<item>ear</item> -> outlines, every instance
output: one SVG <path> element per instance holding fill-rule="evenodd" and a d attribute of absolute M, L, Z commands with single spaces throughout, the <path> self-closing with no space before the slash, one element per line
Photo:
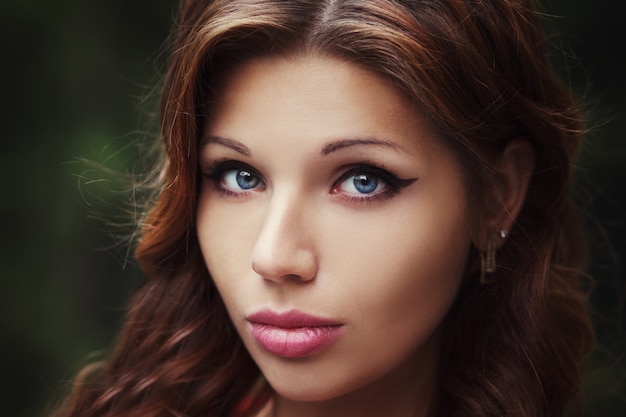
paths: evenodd
<path fill-rule="evenodd" d="M 524 203 L 528 187 L 534 168 L 535 157 L 533 148 L 529 141 L 524 139 L 517 139 L 510 141 L 494 165 L 493 178 L 495 193 L 495 198 L 491 205 L 492 210 L 487 220 L 488 232 L 494 234 L 503 231 L 508 232 L 512 227 Z M 498 239 L 498 248 L 503 241 Z"/>

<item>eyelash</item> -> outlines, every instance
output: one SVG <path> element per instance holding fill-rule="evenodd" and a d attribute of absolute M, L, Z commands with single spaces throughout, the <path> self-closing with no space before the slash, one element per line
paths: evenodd
<path fill-rule="evenodd" d="M 338 187 L 345 181 L 352 177 L 359 175 L 365 175 L 381 180 L 385 188 L 381 191 L 371 195 L 363 194 L 363 197 L 349 196 L 344 197 L 349 203 L 369 203 L 389 199 L 395 196 L 404 188 L 415 182 L 417 178 L 402 179 L 384 169 L 375 166 L 370 163 L 362 163 L 347 169 L 333 184 L 331 188 L 331 194 L 340 194 Z M 225 196 L 237 198 L 246 196 L 259 189 L 255 188 L 249 191 L 243 190 L 236 192 L 229 190 L 223 186 L 224 174 L 229 171 L 236 170 L 249 172 L 257 178 L 258 178 L 261 185 L 261 190 L 265 189 L 265 183 L 262 176 L 253 168 L 249 165 L 242 162 L 232 160 L 214 161 L 203 175 L 212 182 L 215 189 Z"/>

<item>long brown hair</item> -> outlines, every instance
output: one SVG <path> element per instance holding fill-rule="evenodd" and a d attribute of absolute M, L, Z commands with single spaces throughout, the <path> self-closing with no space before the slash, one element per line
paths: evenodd
<path fill-rule="evenodd" d="M 136 256 L 147 278 L 132 298 L 121 335 L 107 361 L 97 371 L 79 379 L 57 416 L 145 416 L 227 416 L 254 411 L 268 394 L 262 389 L 247 411 L 239 409 L 261 374 L 239 340 L 199 252 L 194 222 L 198 189 L 197 144 L 211 98 L 221 77 L 238 64 L 254 56 L 315 52 L 343 58 L 374 72 L 393 83 L 414 102 L 445 143 L 455 152 L 462 166 L 475 215 L 477 231 L 486 227 L 480 215 L 494 199 L 489 180 L 493 162 L 511 139 L 526 138 L 535 150 L 535 167 L 524 206 L 498 257 L 498 269 L 487 286 L 479 283 L 478 274 L 471 264 L 456 303 L 445 322 L 437 395 L 433 416 L 562 416 L 569 403 L 581 404 L 581 366 L 594 341 L 582 286 L 585 241 L 569 194 L 573 162 L 581 141 L 581 118 L 570 94 L 551 70 L 540 20 L 532 0 L 213 0 L 186 0 L 182 5 L 162 96 L 162 135 L 165 146 L 165 163 L 153 202 L 142 223 Z"/>

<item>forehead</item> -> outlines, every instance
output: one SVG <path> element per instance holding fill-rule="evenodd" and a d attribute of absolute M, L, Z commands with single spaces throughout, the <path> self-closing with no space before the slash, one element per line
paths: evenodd
<path fill-rule="evenodd" d="M 420 144 L 418 136 L 434 136 L 409 100 L 393 85 L 377 75 L 354 64 L 331 57 L 311 55 L 292 57 L 273 57 L 252 59 L 237 67 L 224 78 L 215 95 L 207 119 L 205 135 L 254 140 L 267 138 L 269 134 L 273 141 L 294 141 L 302 143 L 315 139 L 323 141 L 371 137 L 401 142 L 400 146 L 413 149 Z"/>

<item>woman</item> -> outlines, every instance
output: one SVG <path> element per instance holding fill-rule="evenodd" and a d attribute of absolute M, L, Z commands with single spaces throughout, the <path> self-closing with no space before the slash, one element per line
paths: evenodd
<path fill-rule="evenodd" d="M 341 0 L 220 0 L 183 2 L 162 97 L 162 131 L 167 154 L 154 201 L 143 220 L 136 255 L 148 278 L 133 296 L 121 336 L 106 363 L 79 379 L 57 416 L 381 416 L 561 416 L 570 404 L 581 407 L 580 372 L 593 338 L 581 285 L 584 241 L 569 194 L 572 166 L 581 138 L 580 118 L 570 96 L 550 69 L 538 14 L 530 0 L 471 1 Z"/>

